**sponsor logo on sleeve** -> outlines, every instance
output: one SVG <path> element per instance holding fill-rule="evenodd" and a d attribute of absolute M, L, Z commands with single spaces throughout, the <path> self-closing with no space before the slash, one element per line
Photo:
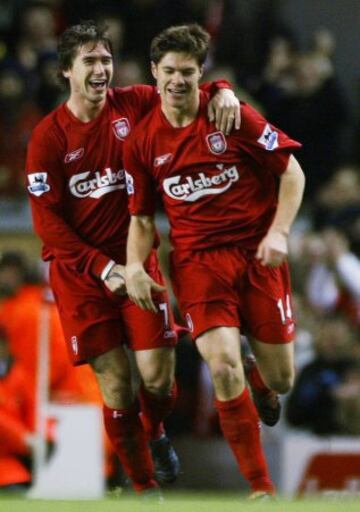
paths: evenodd
<path fill-rule="evenodd" d="M 222 132 L 218 131 L 207 135 L 206 140 L 209 148 L 212 153 L 217 155 L 225 152 L 227 148 L 227 143 L 224 135 Z"/>
<path fill-rule="evenodd" d="M 278 140 L 278 134 L 279 133 L 274 130 L 272 130 L 269 124 L 266 124 L 262 134 L 258 140 L 257 140 L 260 144 L 264 146 L 267 151 L 272 151 L 279 147 Z"/>
<path fill-rule="evenodd" d="M 44 193 L 50 191 L 50 187 L 47 183 L 48 172 L 38 172 L 36 173 L 28 174 L 28 176 L 29 186 L 27 187 L 30 193 L 38 197 L 42 195 Z"/>
<path fill-rule="evenodd" d="M 223 163 L 216 166 L 219 172 L 217 174 L 207 175 L 203 172 L 199 172 L 194 176 L 183 176 L 179 175 L 167 178 L 163 181 L 163 188 L 166 194 L 173 199 L 181 201 L 193 202 L 204 196 L 221 194 L 228 190 L 233 184 L 239 180 L 239 173 L 236 166 L 224 167 Z"/>
<path fill-rule="evenodd" d="M 129 134 L 131 130 L 130 124 L 128 119 L 126 118 L 119 118 L 121 119 L 113 120 L 112 125 L 113 131 L 115 135 L 119 140 L 124 141 Z"/>
<path fill-rule="evenodd" d="M 134 193 L 134 181 L 132 176 L 126 171 L 125 170 L 125 175 L 127 194 L 129 195 L 133 195 Z"/>
<path fill-rule="evenodd" d="M 78 149 L 73 151 L 65 155 L 64 162 L 66 163 L 70 163 L 81 158 L 84 154 L 84 148 L 80 148 Z"/>

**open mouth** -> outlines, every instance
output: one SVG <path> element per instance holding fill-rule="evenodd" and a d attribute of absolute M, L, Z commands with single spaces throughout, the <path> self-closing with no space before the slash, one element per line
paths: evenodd
<path fill-rule="evenodd" d="M 97 91 L 101 91 L 105 90 L 107 85 L 107 81 L 105 79 L 99 80 L 101 79 L 97 79 L 95 80 L 90 80 L 89 83 L 90 87 L 95 90 Z"/>

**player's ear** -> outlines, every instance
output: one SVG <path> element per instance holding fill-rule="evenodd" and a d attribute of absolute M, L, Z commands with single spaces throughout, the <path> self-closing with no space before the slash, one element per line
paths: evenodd
<path fill-rule="evenodd" d="M 66 78 L 69 78 L 70 76 L 70 69 L 65 69 L 67 70 L 63 70 L 61 71 L 62 75 Z"/>
<path fill-rule="evenodd" d="M 151 71 L 154 78 L 157 79 L 157 66 L 155 62 L 151 61 Z"/>
<path fill-rule="evenodd" d="M 201 65 L 200 68 L 200 77 L 201 79 L 204 73 L 204 65 Z"/>

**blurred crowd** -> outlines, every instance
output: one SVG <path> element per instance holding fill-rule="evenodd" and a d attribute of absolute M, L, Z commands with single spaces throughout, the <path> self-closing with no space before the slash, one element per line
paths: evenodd
<path fill-rule="evenodd" d="M 123 86 L 149 81 L 148 47 L 153 36 L 167 25 L 197 20 L 212 34 L 211 56 L 206 64 L 206 80 L 224 76 L 232 82 L 239 98 L 251 104 L 303 146 L 296 156 L 303 167 L 307 180 L 305 202 L 290 239 L 290 254 L 298 330 L 296 349 L 297 378 L 294 390 L 287 399 L 285 410 L 288 425 L 320 434 L 360 435 L 360 113 L 353 113 L 334 64 L 336 41 L 329 29 L 319 27 L 305 47 L 299 45 L 296 33 L 282 21 L 281 12 L 275 1 L 197 0 L 131 0 L 124 2 L 113 0 L 2 0 L 0 12 L 0 188 L 0 200 L 25 201 L 24 163 L 27 141 L 34 125 L 65 98 L 57 77 L 56 40 L 65 27 L 82 19 L 97 19 L 108 25 L 114 46 L 117 67 L 114 84 Z M 24 254 L 10 253 L 0 257 L 0 396 L 4 393 L 6 377 L 17 362 L 33 384 L 34 383 L 39 314 L 43 304 L 50 304 L 52 328 L 51 351 L 56 354 L 56 365 L 50 367 L 50 397 L 62 401 L 99 401 L 96 391 L 89 391 L 93 384 L 90 372 L 80 369 L 74 370 L 68 365 L 54 306 L 45 300 L 47 288 L 38 273 L 35 281 L 29 279 Z M 174 434 L 192 431 L 200 435 L 216 433 L 209 379 L 192 344 L 185 339 L 178 346 L 179 402 L 167 428 Z M 21 461 L 29 455 L 34 427 L 33 418 L 22 430 L 14 449 Z M 1 425 L 3 403 L 0 399 L 0 431 L 6 428 Z M 32 401 L 36 399 L 35 384 L 31 385 Z M 30 481 L 24 466 L 24 481 Z"/>

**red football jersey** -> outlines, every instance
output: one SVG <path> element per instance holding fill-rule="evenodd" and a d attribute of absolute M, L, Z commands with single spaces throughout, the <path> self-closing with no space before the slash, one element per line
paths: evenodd
<path fill-rule="evenodd" d="M 125 263 L 125 250 L 129 220 L 123 161 L 123 143 L 135 125 L 159 100 L 159 95 L 156 87 L 137 85 L 130 87 L 109 89 L 105 109 L 94 120 L 85 123 L 74 117 L 64 103 L 42 120 L 34 130 L 28 148 L 26 167 L 29 194 L 35 230 L 43 242 L 43 259 L 48 260 L 58 257 L 79 272 L 90 272 L 99 276 L 111 258 L 118 263 Z M 228 82 L 219 80 L 201 86 L 207 91 L 214 93 L 219 89 L 232 87 Z"/>
<path fill-rule="evenodd" d="M 43 256 L 46 261 L 57 256 L 79 271 L 90 271 L 99 275 L 110 259 L 117 261 L 124 258 L 129 217 L 125 184 L 125 174 L 122 163 L 123 144 L 134 125 L 157 101 L 158 95 L 156 88 L 148 86 L 135 86 L 121 89 L 117 88 L 109 90 L 105 107 L 99 116 L 90 122 L 82 122 L 71 114 L 64 103 L 41 121 L 34 130 L 28 148 L 26 168 L 29 194 L 33 215 L 34 227 L 44 243 Z"/>
<path fill-rule="evenodd" d="M 174 247 L 187 250 L 208 248 L 228 244 L 237 244 L 249 250 L 255 250 L 259 242 L 265 235 L 273 218 L 277 203 L 278 176 L 286 170 L 290 153 L 301 145 L 270 124 L 248 104 L 242 104 L 242 115 L 241 128 L 225 137 L 206 117 L 207 93 L 201 93 L 199 114 L 191 124 L 183 128 L 175 128 L 170 125 L 158 105 L 139 124 L 126 142 L 124 150 L 124 162 L 127 175 L 130 213 L 134 215 L 153 215 L 155 206 L 154 194 L 160 193 L 171 227 L 171 240 Z"/>

